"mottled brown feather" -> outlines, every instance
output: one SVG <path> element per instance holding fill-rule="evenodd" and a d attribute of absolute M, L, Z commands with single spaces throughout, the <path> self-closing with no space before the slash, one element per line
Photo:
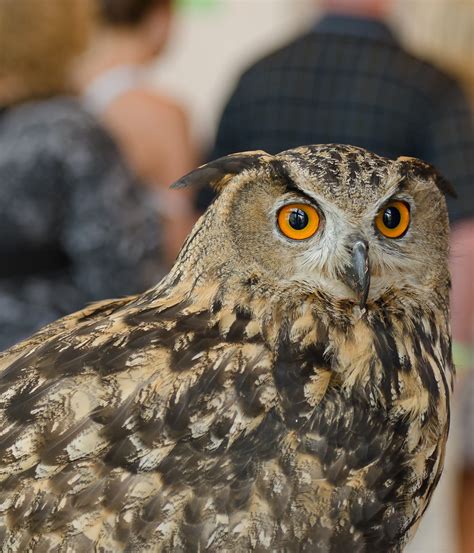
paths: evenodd
<path fill-rule="evenodd" d="M 221 194 L 192 232 L 170 274 L 154 288 L 138 296 L 94 305 L 55 323 L 0 356 L 0 550 L 7 552 L 73 551 L 140 552 L 233 551 L 397 553 L 402 550 L 428 504 L 441 473 L 448 428 L 452 370 L 448 304 L 447 221 L 445 202 L 432 176 L 403 170 L 404 162 L 394 162 L 348 146 L 308 146 L 275 156 L 246 154 L 232 158 L 232 163 L 190 176 L 187 180 L 225 179 Z M 323 217 L 321 237 L 296 245 L 277 234 L 274 207 L 294 200 L 312 202 Z M 355 233 L 368 239 L 372 263 L 372 289 L 365 310 L 342 282 L 348 247 Z M 413 203 L 413 219 L 409 234 L 397 243 L 388 243 L 375 233 L 372 217 L 394 193 Z"/>

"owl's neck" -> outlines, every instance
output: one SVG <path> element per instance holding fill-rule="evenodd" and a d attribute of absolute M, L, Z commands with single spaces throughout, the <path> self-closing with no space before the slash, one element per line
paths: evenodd
<path fill-rule="evenodd" d="M 238 275 L 226 273 L 226 267 L 215 268 L 211 271 L 183 271 L 182 267 L 178 266 L 151 292 L 154 305 L 160 310 L 160 305 L 186 304 L 188 313 L 209 312 L 209 316 L 218 322 L 223 329 L 240 317 L 252 322 L 252 333 L 258 328 L 259 333 L 271 346 L 286 333 L 289 340 L 298 342 L 302 339 L 301 329 L 307 328 L 312 331 L 304 340 L 319 342 L 322 338 L 313 332 L 316 327 L 324 327 L 345 336 L 354 334 L 366 327 L 373 328 L 381 325 L 392 326 L 403 319 L 410 328 L 414 328 L 422 313 L 427 321 L 436 321 L 445 327 L 449 310 L 446 293 L 420 294 L 416 291 L 391 289 L 374 301 L 369 301 L 365 309 L 360 309 L 356 301 L 336 298 L 322 291 L 293 282 L 277 283 L 270 281 L 257 272 L 243 271 Z"/>
<path fill-rule="evenodd" d="M 357 395 L 409 418 L 419 418 L 421 425 L 430 404 L 431 391 L 425 392 L 425 385 L 441 382 L 437 403 L 441 414 L 446 413 L 446 400 L 452 377 L 451 349 L 448 306 L 443 295 L 434 293 L 430 303 L 422 304 L 416 294 L 401 296 L 394 290 L 371 304 L 362 312 L 350 301 L 338 301 L 318 291 L 291 286 L 271 285 L 257 274 L 222 279 L 215 276 L 188 274 L 186 278 L 169 277 L 142 304 L 157 311 L 157 317 L 166 310 L 168 318 L 180 321 L 187 328 L 198 329 L 204 337 L 212 337 L 215 343 L 263 348 L 273 360 L 273 371 L 277 370 L 277 360 L 283 355 L 287 369 L 298 379 L 304 374 L 309 378 L 308 389 L 315 402 L 331 385 L 340 394 L 350 396 Z M 288 385 L 293 390 L 292 380 Z"/>

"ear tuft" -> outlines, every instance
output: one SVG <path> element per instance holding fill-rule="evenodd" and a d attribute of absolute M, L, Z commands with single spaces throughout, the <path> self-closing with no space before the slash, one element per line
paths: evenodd
<path fill-rule="evenodd" d="M 245 170 L 256 167 L 264 161 L 269 161 L 273 157 L 263 151 L 252 151 L 233 154 L 218 159 L 204 165 L 189 173 L 171 185 L 171 188 L 176 189 L 192 186 L 200 187 L 206 185 L 210 186 L 219 193 L 231 178 Z"/>
<path fill-rule="evenodd" d="M 436 185 L 441 192 L 454 198 L 458 197 L 457 193 L 454 187 L 446 178 L 442 176 L 434 166 L 426 162 L 416 158 L 404 156 L 400 156 L 397 160 L 401 165 L 401 171 L 405 176 L 412 175 L 422 178 L 428 179 L 433 178 Z"/>

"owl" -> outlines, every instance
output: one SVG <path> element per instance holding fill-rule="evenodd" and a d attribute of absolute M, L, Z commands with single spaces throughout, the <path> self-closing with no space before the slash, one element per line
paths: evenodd
<path fill-rule="evenodd" d="M 318 145 L 293 149 L 274 156 L 261 151 L 232 155 L 211 163 L 184 177 L 177 186 L 212 183 L 219 196 L 195 226 L 170 273 L 157 286 L 138 296 L 99 303 L 54 323 L 0 356 L 0 548 L 2 552 L 234 552 L 399 553 L 413 534 L 440 478 L 448 430 L 453 373 L 449 324 L 448 223 L 444 194 L 454 191 L 430 165 L 407 157 L 392 161 L 352 146 Z"/>

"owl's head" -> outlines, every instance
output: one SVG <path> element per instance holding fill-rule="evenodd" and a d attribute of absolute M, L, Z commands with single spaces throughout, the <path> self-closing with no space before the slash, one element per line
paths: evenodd
<path fill-rule="evenodd" d="M 429 165 L 413 158 L 386 159 L 355 147 L 338 145 L 316 145 L 293 149 L 274 156 L 261 152 L 252 152 L 228 156 L 206 165 L 183 178 L 176 186 L 209 183 L 219 192 L 217 199 L 204 215 L 183 249 L 180 259 L 182 263 L 192 260 L 198 273 L 215 272 L 225 279 L 245 279 L 253 276 L 272 285 L 273 289 L 289 285 L 308 291 L 315 290 L 337 300 L 350 300 L 362 307 L 380 298 L 387 292 L 401 290 L 425 297 L 440 289 L 445 290 L 449 283 L 447 264 L 448 240 L 448 219 L 444 193 L 454 193 L 449 184 Z"/>

